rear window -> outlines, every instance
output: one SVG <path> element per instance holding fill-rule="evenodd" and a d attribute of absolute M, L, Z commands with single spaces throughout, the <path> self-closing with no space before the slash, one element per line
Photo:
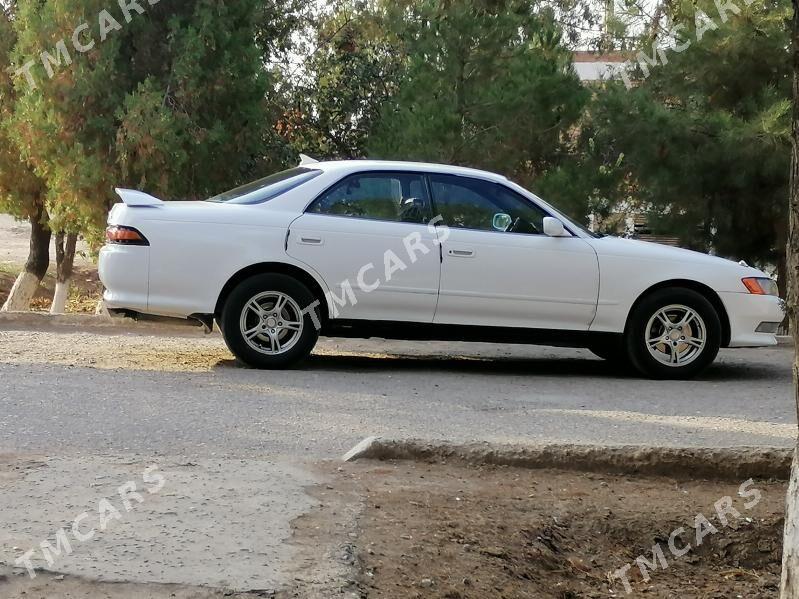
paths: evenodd
<path fill-rule="evenodd" d="M 309 181 L 322 173 L 322 170 L 298 167 L 276 173 L 259 180 L 220 194 L 207 200 L 211 202 L 235 204 L 255 204 L 265 202 L 281 195 Z"/>

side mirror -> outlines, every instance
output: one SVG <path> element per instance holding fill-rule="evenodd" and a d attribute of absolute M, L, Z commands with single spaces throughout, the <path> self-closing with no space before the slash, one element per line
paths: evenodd
<path fill-rule="evenodd" d="M 550 237 L 568 237 L 569 235 L 565 229 L 563 223 L 559 219 L 552 217 L 545 217 L 543 220 L 543 224 L 544 234 Z"/>
<path fill-rule="evenodd" d="M 511 225 L 513 221 L 511 216 L 505 213 L 496 213 L 493 217 L 492 225 L 495 230 L 502 232 L 506 232 Z"/>

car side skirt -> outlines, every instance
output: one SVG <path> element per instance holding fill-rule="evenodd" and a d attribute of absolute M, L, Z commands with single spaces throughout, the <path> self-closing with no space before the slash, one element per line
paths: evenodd
<path fill-rule="evenodd" d="M 501 343 L 539 345 L 563 347 L 585 348 L 602 341 L 617 341 L 623 338 L 621 334 L 612 333 L 545 329 L 532 329 L 479 326 L 383 321 L 372 321 L 336 319 L 325 322 L 320 334 L 326 337 L 351 338 L 378 338 L 400 340 L 426 340 Z"/>

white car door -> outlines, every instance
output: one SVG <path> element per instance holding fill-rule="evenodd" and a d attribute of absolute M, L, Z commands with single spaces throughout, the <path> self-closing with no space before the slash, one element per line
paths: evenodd
<path fill-rule="evenodd" d="M 505 186 L 481 179 L 448 175 L 430 175 L 434 209 L 441 215 L 448 231 L 441 231 L 443 256 L 439 302 L 434 319 L 435 323 L 570 330 L 588 330 L 596 312 L 599 288 L 599 267 L 595 250 L 581 237 L 550 237 L 543 234 L 543 218 L 549 216 L 542 208 Z"/>
<path fill-rule="evenodd" d="M 423 175 L 404 172 L 366 172 L 348 176 L 318 197 L 303 215 L 291 224 L 287 247 L 289 255 L 307 264 L 322 276 L 331 291 L 334 318 L 417 322 L 432 322 L 438 295 L 441 263 L 435 228 L 427 225 L 431 219 L 429 195 Z"/>

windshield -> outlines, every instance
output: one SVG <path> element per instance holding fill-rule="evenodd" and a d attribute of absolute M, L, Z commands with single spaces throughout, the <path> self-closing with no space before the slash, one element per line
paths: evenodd
<path fill-rule="evenodd" d="M 321 170 L 298 167 L 276 173 L 259 180 L 220 194 L 207 200 L 211 202 L 237 204 L 255 204 L 265 202 L 285 193 L 309 181 L 322 173 Z"/>
<path fill-rule="evenodd" d="M 568 226 L 572 226 L 587 235 L 593 238 L 598 239 L 606 236 L 605 234 L 594 232 L 589 229 L 575 220 L 570 219 L 566 222 Z"/>

